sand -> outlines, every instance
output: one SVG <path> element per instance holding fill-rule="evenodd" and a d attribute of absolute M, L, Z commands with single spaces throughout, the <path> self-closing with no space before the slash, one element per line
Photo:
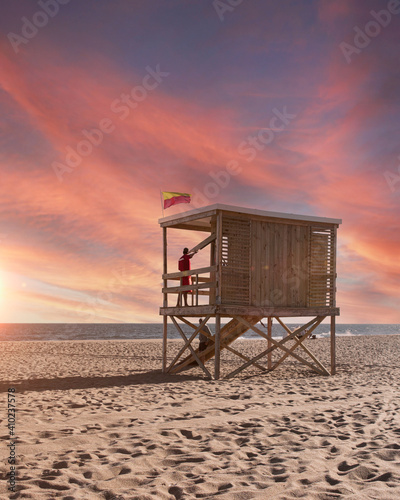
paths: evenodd
<path fill-rule="evenodd" d="M 10 449 L 6 410 L 1 413 L 1 498 L 70 499 L 254 499 L 400 499 L 400 335 L 337 338 L 337 376 L 322 377 L 294 360 L 287 360 L 273 373 L 263 374 L 254 368 L 231 380 L 206 381 L 198 368 L 173 377 L 160 373 L 161 341 L 4 342 L 0 344 L 1 360 L 0 368 L 3 409 L 7 404 L 7 389 L 15 386 L 17 413 L 15 433 L 17 463 L 16 493 L 7 491 L 10 466 L 7 461 Z M 329 339 L 315 339 L 307 344 L 325 364 L 329 364 Z M 249 355 L 259 352 L 262 340 L 240 340 L 235 346 Z M 236 357 L 225 352 L 222 359 L 223 374 L 237 365 Z M 170 360 L 182 343 L 174 341 L 169 356 Z"/>

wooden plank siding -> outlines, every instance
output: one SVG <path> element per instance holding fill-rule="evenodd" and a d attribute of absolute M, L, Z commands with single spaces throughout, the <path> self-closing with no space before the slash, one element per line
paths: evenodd
<path fill-rule="evenodd" d="M 240 215 L 224 214 L 222 221 L 221 264 L 221 303 L 225 304 L 261 307 L 282 307 L 295 308 L 335 306 L 335 228 L 328 228 L 324 225 L 313 226 L 297 223 L 268 222 Z"/>
<path fill-rule="evenodd" d="M 305 307 L 307 303 L 308 281 L 308 227 L 301 225 L 272 223 L 252 220 L 251 236 L 252 240 L 251 261 L 251 306 L 270 306 Z"/>

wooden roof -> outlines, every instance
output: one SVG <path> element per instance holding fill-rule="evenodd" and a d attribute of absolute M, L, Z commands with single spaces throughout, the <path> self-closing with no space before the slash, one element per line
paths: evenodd
<path fill-rule="evenodd" d="M 305 215 L 266 211 L 257 209 L 220 204 L 214 204 L 208 206 L 165 217 L 158 220 L 161 227 L 173 227 L 183 229 L 189 229 L 203 231 L 211 231 L 211 217 L 220 211 L 227 212 L 232 212 L 234 214 L 245 214 L 254 216 L 258 218 L 262 218 L 266 220 L 277 219 L 296 222 L 296 221 L 309 222 L 338 225 L 342 223 L 342 219 L 336 219 Z"/>

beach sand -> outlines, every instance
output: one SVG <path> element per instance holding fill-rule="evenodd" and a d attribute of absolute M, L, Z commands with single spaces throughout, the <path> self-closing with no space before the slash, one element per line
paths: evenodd
<path fill-rule="evenodd" d="M 2 342 L 0 367 L 3 408 L 7 406 L 7 389 L 15 386 L 17 413 L 15 433 L 17 462 L 17 493 L 7 492 L 9 441 L 6 409 L 1 414 L 1 498 L 72 499 L 246 499 L 400 499 L 400 336 L 337 337 L 337 374 L 332 377 L 320 376 L 295 360 L 288 359 L 274 372 L 265 375 L 253 368 L 230 380 L 206 381 L 199 368 L 174 376 L 161 374 L 161 341 Z M 307 346 L 329 367 L 329 339 L 308 340 Z M 259 353 L 265 340 L 240 340 L 234 346 L 249 356 Z M 222 375 L 238 365 L 237 358 L 224 351 L 222 358 Z M 183 343 L 171 340 L 170 360 Z"/>

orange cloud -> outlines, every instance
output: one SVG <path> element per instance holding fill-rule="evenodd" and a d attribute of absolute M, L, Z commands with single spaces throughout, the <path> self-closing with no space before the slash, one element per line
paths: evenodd
<path fill-rule="evenodd" d="M 2 266 L 9 271 L 39 281 L 37 291 L 14 293 L 15 303 L 51 320 L 57 317 L 73 321 L 80 304 L 97 304 L 100 321 L 156 321 L 161 298 L 161 232 L 156 220 L 161 216 L 159 190 L 199 190 L 203 195 L 207 183 L 214 182 L 209 174 L 225 170 L 229 162 L 236 161 L 241 169 L 210 203 L 221 201 L 252 206 L 255 192 L 263 200 L 273 199 L 277 209 L 290 211 L 296 203 L 317 214 L 344 218 L 338 235 L 358 259 L 356 268 L 359 281 L 352 285 L 345 282 L 354 278 L 354 264 L 343 257 L 343 282 L 346 287 L 339 295 L 347 317 L 362 319 L 362 304 L 368 304 L 370 321 L 399 318 L 392 301 L 398 294 L 398 228 L 396 204 L 387 202 L 388 191 L 381 173 L 372 160 L 363 158 L 365 123 L 380 123 L 382 119 L 382 96 L 371 96 L 371 91 L 360 88 L 374 69 L 377 60 L 367 54 L 358 65 L 346 65 L 339 50 L 331 59 L 318 83 L 316 96 L 303 96 L 309 99 L 293 121 L 250 161 L 237 149 L 241 143 L 269 126 L 270 116 L 266 115 L 265 123 L 241 123 L 239 111 L 230 105 L 205 107 L 182 97 L 173 96 L 162 84 L 122 120 L 120 114 L 111 112 L 112 102 L 141 82 L 144 74 L 125 72 L 98 56 L 89 61 L 82 59 L 71 64 L 57 64 L 57 51 L 40 44 L 40 54 L 32 50 L 15 59 L 2 42 L 0 46 L 0 63 L 3 67 L 0 82 L 16 121 L 40 136 L 43 146 L 29 154 L 7 147 L 0 162 L 3 173 L 0 189 L 7 224 L 0 231 L 9 233 L 2 250 Z M 53 161 L 65 162 L 66 147 L 75 148 L 84 137 L 82 131 L 97 127 L 103 118 L 111 119 L 116 128 L 59 183 L 52 166 Z M 169 265 L 174 270 L 182 247 L 196 242 L 196 235 L 177 234 L 171 238 Z M 347 15 L 347 2 L 321 2 L 320 18 L 327 22 Z M 379 297 L 373 308 L 369 308 L 374 293 L 359 292 L 369 277 L 373 275 L 375 290 Z M 115 273 L 123 266 L 130 271 L 125 283 L 116 283 Z M 57 298 L 39 288 L 46 285 L 60 288 Z M 70 298 L 75 291 L 77 300 Z"/>

